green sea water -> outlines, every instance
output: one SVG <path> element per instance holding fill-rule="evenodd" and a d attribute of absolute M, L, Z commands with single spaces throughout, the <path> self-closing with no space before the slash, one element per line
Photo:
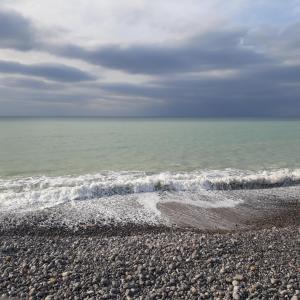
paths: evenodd
<path fill-rule="evenodd" d="M 300 167 L 300 121 L 252 120 L 227 120 L 139 118 L 0 118 L 0 177 L 44 175 L 52 176 L 74 174 L 86 174 L 95 173 L 105 170 L 115 171 L 138 170 L 150 172 L 207 170 L 222 170 L 228 168 L 243 170 L 263 170 Z"/>

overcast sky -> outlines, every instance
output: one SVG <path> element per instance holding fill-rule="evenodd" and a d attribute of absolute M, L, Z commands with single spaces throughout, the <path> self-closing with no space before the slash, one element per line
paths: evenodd
<path fill-rule="evenodd" d="M 164 0 L 0 0 L 0 115 L 5 116 L 190 116 L 215 117 L 300 117 L 300 0 L 188 0 L 182 1 Z"/>

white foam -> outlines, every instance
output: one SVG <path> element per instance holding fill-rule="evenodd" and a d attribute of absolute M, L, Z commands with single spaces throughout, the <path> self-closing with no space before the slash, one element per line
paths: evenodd
<path fill-rule="evenodd" d="M 161 215 L 156 206 L 157 200 L 154 195 L 150 194 L 148 199 L 145 195 L 124 195 L 126 196 L 115 195 L 108 198 L 104 198 L 99 201 L 95 199 L 84 201 L 77 201 L 71 207 L 68 205 L 64 205 L 59 208 L 59 218 L 63 220 L 64 224 L 70 227 L 75 226 L 79 223 L 86 224 L 93 222 L 104 224 L 109 224 L 113 223 L 122 224 L 132 223 L 143 224 L 165 224 L 166 220 Z M 50 210 L 54 217 L 58 214 Z M 147 199 L 150 201 L 147 203 Z"/>
<path fill-rule="evenodd" d="M 239 204 L 243 202 L 243 199 L 234 195 L 225 194 L 221 191 L 207 191 L 203 190 L 198 192 L 177 192 L 179 193 L 166 194 L 164 198 L 159 202 L 175 202 L 184 204 L 191 205 L 203 208 L 217 208 L 221 207 L 226 208 L 234 207 Z"/>
<path fill-rule="evenodd" d="M 199 171 L 177 173 L 165 172 L 157 174 L 148 174 L 144 172 L 104 172 L 97 174 L 89 174 L 78 176 L 69 176 L 49 177 L 45 176 L 37 177 L 0 179 L 0 208 L 2 212 L 27 211 L 40 210 L 64 204 L 73 205 L 78 201 L 85 200 L 94 200 L 101 201 L 114 195 L 124 196 L 132 194 L 139 195 L 138 201 L 146 209 L 152 209 L 153 213 L 158 213 L 154 208 L 158 201 L 164 201 L 159 195 L 168 192 L 164 200 L 177 199 L 181 196 L 181 201 L 191 202 L 195 205 L 202 205 L 206 207 L 221 207 L 234 206 L 239 201 L 224 197 L 221 193 L 212 192 L 220 190 L 264 188 L 300 184 L 300 170 L 291 170 L 285 169 L 270 171 L 253 172 L 228 169 L 227 170 Z"/>
<path fill-rule="evenodd" d="M 157 209 L 157 205 L 160 201 L 161 200 L 158 194 L 156 193 L 142 193 L 144 194 L 139 194 L 137 198 L 137 202 L 143 206 L 144 208 L 150 212 L 159 216 L 161 215 L 160 211 Z"/>

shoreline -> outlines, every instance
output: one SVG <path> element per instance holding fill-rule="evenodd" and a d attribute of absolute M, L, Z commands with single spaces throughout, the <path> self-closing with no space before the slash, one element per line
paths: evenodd
<path fill-rule="evenodd" d="M 171 202 L 158 202 L 156 206 L 160 214 L 157 222 L 147 222 L 147 219 L 143 222 L 128 220 L 130 221 L 121 222 L 115 219 L 86 219 L 71 226 L 61 221 L 70 211 L 62 209 L 52 209 L 36 212 L 24 214 L 12 214 L 4 215 L 0 222 L 0 236 L 11 235 L 47 235 L 51 236 L 55 235 L 68 236 L 76 235 L 83 236 L 124 236 L 142 233 L 154 233 L 178 231 L 191 231 L 201 233 L 232 233 L 253 230 L 257 230 L 275 227 L 300 226 L 300 200 L 292 198 L 287 198 L 284 202 L 281 198 L 275 199 L 269 196 L 245 199 L 243 202 L 232 207 L 223 207 L 207 208 L 194 205 L 189 203 Z M 127 208 L 133 212 L 139 210 L 142 207 L 133 202 Z"/>
<path fill-rule="evenodd" d="M 264 197 L 262 192 L 256 197 L 249 198 L 234 207 L 220 208 L 205 208 L 184 203 L 172 202 L 158 203 L 158 208 L 162 215 L 168 217 L 170 226 L 157 224 L 119 223 L 113 221 L 109 224 L 86 222 L 72 228 L 56 222 L 49 227 L 51 216 L 47 211 L 42 214 L 34 214 L 24 219 L 15 226 L 6 228 L 2 225 L 0 232 L 0 299 L 41 299 L 49 300 L 74 299 L 220 299 L 242 300 L 247 299 L 300 299 L 300 207 L 298 198 L 290 197 L 284 201 L 280 198 Z"/>

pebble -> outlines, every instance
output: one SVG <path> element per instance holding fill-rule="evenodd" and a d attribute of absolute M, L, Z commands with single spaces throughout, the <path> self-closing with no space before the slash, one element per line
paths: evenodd
<path fill-rule="evenodd" d="M 233 277 L 234 280 L 241 281 L 243 280 L 243 275 L 237 274 Z"/>
<path fill-rule="evenodd" d="M 205 234 L 191 230 L 154 231 L 118 233 L 111 235 L 102 234 L 88 235 L 73 234 L 25 235 L 3 235 L 0 239 L 0 249 L 4 249 L 0 267 L 0 295 L 7 297 L 50 300 L 59 299 L 183 299 L 232 299 L 236 300 L 251 299 L 283 299 L 299 300 L 299 289 L 297 283 L 297 273 L 296 264 L 297 250 L 295 241 L 298 235 L 297 228 L 283 228 L 255 230 L 244 232 Z M 272 250 L 267 246 L 272 245 Z"/>
<path fill-rule="evenodd" d="M 232 283 L 233 286 L 238 286 L 239 284 L 240 283 L 236 280 L 233 280 Z"/>
<path fill-rule="evenodd" d="M 274 278 L 271 278 L 271 284 L 275 285 L 276 284 L 280 281 L 279 280 Z"/>

